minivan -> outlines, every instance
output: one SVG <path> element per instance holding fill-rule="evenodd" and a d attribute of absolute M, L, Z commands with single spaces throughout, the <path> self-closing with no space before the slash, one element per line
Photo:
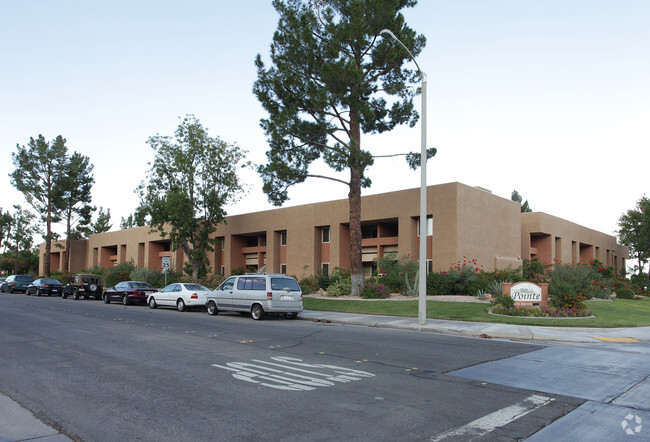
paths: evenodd
<path fill-rule="evenodd" d="M 264 318 L 266 314 L 284 314 L 286 318 L 295 319 L 299 313 L 303 311 L 302 300 L 302 292 L 295 278 L 282 274 L 248 274 L 231 276 L 206 296 L 206 309 L 210 315 L 216 315 L 221 311 L 234 311 L 244 313 L 250 313 L 253 319 L 260 320 Z"/>
<path fill-rule="evenodd" d="M 31 284 L 34 280 L 33 276 L 25 275 L 10 275 L 2 284 L 2 292 L 8 291 L 9 293 L 13 293 L 18 291 L 22 292 L 26 292 L 27 286 Z"/>

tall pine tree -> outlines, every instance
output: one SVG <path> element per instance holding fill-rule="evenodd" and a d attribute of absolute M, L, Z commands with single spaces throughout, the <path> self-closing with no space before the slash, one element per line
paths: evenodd
<path fill-rule="evenodd" d="M 321 0 L 317 1 L 275 0 L 273 4 L 280 17 L 270 51 L 271 66 L 267 69 L 259 54 L 256 59 L 258 78 L 254 85 L 254 92 L 269 116 L 260 122 L 268 138 L 267 164 L 258 168 L 264 180 L 264 190 L 271 202 L 279 206 L 288 199 L 287 188 L 314 176 L 340 182 L 349 188 L 350 269 L 352 278 L 352 295 L 360 295 L 364 282 L 361 249 L 361 189 L 371 184 L 365 172 L 374 162 L 371 151 L 362 149 L 361 134 L 386 132 L 401 124 L 415 125 L 419 118 L 412 101 L 418 89 L 410 86 L 419 81 L 419 73 L 404 67 L 411 57 L 398 43 L 379 37 L 381 29 L 390 29 L 416 57 L 425 45 L 425 38 L 406 25 L 401 10 L 416 5 L 415 0 Z M 310 173 L 310 164 L 321 158 L 335 172 L 349 171 L 349 179 Z"/>

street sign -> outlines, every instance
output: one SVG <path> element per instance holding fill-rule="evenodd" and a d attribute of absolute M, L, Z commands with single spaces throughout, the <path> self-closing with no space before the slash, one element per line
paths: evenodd
<path fill-rule="evenodd" d="M 171 267 L 171 257 L 167 256 L 163 256 L 162 259 L 162 269 L 165 270 L 169 270 Z"/>

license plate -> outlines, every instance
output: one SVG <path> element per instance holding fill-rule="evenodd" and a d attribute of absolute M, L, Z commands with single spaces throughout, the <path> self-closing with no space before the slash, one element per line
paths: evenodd
<path fill-rule="evenodd" d="M 281 295 L 280 300 L 283 301 L 289 301 L 294 299 L 293 296 L 294 295 Z"/>

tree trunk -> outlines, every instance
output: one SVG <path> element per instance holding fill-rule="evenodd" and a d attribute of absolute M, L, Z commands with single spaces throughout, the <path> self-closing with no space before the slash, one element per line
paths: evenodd
<path fill-rule="evenodd" d="M 51 245 L 52 247 L 51 240 L 51 219 L 48 210 L 48 216 L 46 222 L 46 242 L 45 246 L 44 269 L 44 276 L 50 278 L 50 263 Z"/>
<path fill-rule="evenodd" d="M 350 253 L 351 293 L 352 296 L 361 296 L 364 285 L 364 279 L 362 259 L 361 207 L 361 178 L 362 172 L 359 165 L 358 154 L 360 150 L 360 127 L 358 117 L 355 112 L 350 112 L 351 151 L 351 157 L 356 158 L 350 166 L 351 170 L 349 192 L 349 219 Z"/>
<path fill-rule="evenodd" d="M 72 214 L 68 213 L 67 222 L 67 233 L 65 251 L 65 256 L 63 270 L 64 273 L 68 273 L 69 271 L 70 256 L 71 248 L 71 215 Z"/>

